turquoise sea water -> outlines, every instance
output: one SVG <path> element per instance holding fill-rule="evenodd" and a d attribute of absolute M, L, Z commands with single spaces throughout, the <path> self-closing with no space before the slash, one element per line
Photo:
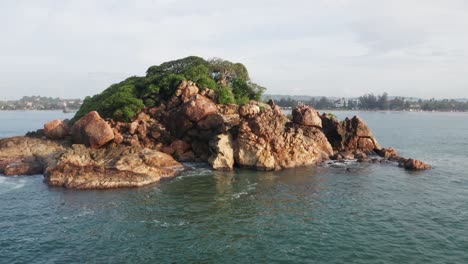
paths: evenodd
<path fill-rule="evenodd" d="M 339 166 L 305 167 L 277 172 L 256 172 L 245 170 L 231 172 L 214 172 L 202 165 L 188 164 L 194 168 L 177 178 L 141 188 L 100 191 L 79 191 L 48 187 L 42 181 L 42 176 L 0 177 L 0 263 L 468 263 L 468 114 L 458 113 L 358 112 L 371 127 L 382 145 L 396 147 L 403 156 L 414 157 L 431 163 L 435 169 L 422 172 L 408 172 L 392 165 L 350 163 Z M 40 127 L 44 121 L 65 116 L 58 112 L 0 112 L 0 137 L 10 136 Z M 356 114 L 352 112 L 335 112 L 340 117 Z"/>

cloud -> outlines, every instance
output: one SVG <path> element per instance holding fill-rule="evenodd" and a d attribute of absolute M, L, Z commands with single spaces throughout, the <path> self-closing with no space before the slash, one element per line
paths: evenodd
<path fill-rule="evenodd" d="M 2 40 L 0 44 L 0 89 L 6 97 L 17 98 L 32 92 L 50 96 L 58 94 L 82 97 L 99 92 L 112 83 L 131 75 L 142 75 L 150 65 L 190 55 L 198 55 L 206 58 L 221 57 L 246 64 L 254 80 L 269 87 L 269 93 L 288 93 L 292 91 L 299 94 L 341 96 L 357 96 L 364 92 L 380 93 L 386 90 L 389 94 L 428 97 L 468 97 L 468 77 L 464 75 L 467 62 L 468 37 L 465 33 L 468 23 L 468 4 L 463 1 L 401 1 L 352 0 L 282 1 L 235 1 L 231 2 L 174 0 L 154 1 L 90 1 L 46 1 L 0 1 L 0 17 Z"/>

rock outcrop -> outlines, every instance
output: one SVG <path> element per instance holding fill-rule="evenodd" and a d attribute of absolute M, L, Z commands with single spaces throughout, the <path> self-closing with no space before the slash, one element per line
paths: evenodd
<path fill-rule="evenodd" d="M 409 158 L 411 159 L 402 160 L 400 164 L 400 166 L 401 166 L 408 170 L 422 170 L 431 169 L 432 167 L 430 165 L 418 160 L 413 159 Z"/>
<path fill-rule="evenodd" d="M 62 139 L 69 135 L 70 131 L 70 129 L 66 122 L 62 120 L 54 120 L 44 124 L 44 133 L 47 138 L 52 139 Z"/>
<path fill-rule="evenodd" d="M 284 114 L 276 112 L 274 106 L 262 105 L 263 111 L 257 111 L 260 107 L 252 104 L 241 107 L 240 114 L 243 118 L 241 119 L 237 135 L 235 139 L 235 156 L 236 164 L 240 166 L 254 168 L 260 170 L 276 170 L 306 165 L 315 164 L 327 159 L 333 154 L 333 150 L 326 137 L 320 129 L 316 127 L 306 126 L 291 122 Z"/>
<path fill-rule="evenodd" d="M 324 113 L 321 117 L 323 130 L 326 135 L 328 140 L 335 151 L 354 151 L 373 152 L 381 149 L 381 147 L 368 126 L 362 119 L 355 115 L 352 119 L 347 118 L 341 122 L 335 117 Z"/>
<path fill-rule="evenodd" d="M 156 150 L 144 148 L 116 145 L 98 149 L 89 148 L 82 144 L 71 145 L 69 141 L 56 141 L 27 137 L 15 137 L 0 140 L 0 173 L 7 175 L 27 175 L 44 174 L 46 182 L 53 186 L 60 186 L 69 188 L 88 189 L 96 189 L 130 187 L 136 187 L 160 181 L 162 179 L 176 176 L 184 167 L 169 155 Z"/>
<path fill-rule="evenodd" d="M 340 122 L 336 117 L 328 114 L 319 115 L 315 109 L 303 105 L 292 110 L 292 120 L 288 119 L 280 108 L 271 101 L 267 104 L 253 101 L 240 107 L 236 105 L 218 105 L 213 101 L 217 96 L 215 91 L 204 88 L 200 89 L 195 83 L 183 81 L 169 101 L 159 101 L 158 107 L 146 108 L 129 123 L 102 119 L 97 112 L 93 111 L 84 116 L 69 129 L 65 122 L 56 119 L 44 125 L 44 130 L 36 133 L 29 133 L 30 137 L 17 137 L 0 140 L 0 173 L 7 175 L 18 175 L 44 174 L 49 185 L 83 189 L 96 189 L 141 186 L 175 176 L 184 168 L 179 162 L 192 161 L 207 162 L 216 170 L 231 170 L 236 166 L 264 170 L 276 170 L 314 164 L 330 159 L 356 159 L 361 162 L 375 162 L 377 154 L 381 161 L 394 162 L 409 170 L 427 169 L 432 167 L 420 161 L 402 157 L 392 148 L 382 148 L 365 122 L 357 116 Z"/>
<path fill-rule="evenodd" d="M 58 160 L 56 165 L 48 168 L 45 175 L 45 181 L 53 186 L 60 186 L 69 188 L 86 189 L 97 189 L 131 187 L 138 187 L 160 181 L 162 179 L 176 176 L 184 167 L 169 155 L 158 151 L 147 149 L 125 147 L 121 146 L 96 150 L 87 148 L 83 145 L 73 145 L 73 147 L 67 150 Z"/>
<path fill-rule="evenodd" d="M 320 128 L 322 128 L 322 121 L 317 111 L 316 112 L 313 108 L 306 106 L 299 106 L 295 108 L 294 108 L 292 112 L 292 114 L 293 122 L 300 125 L 309 126 L 314 126 Z"/>
<path fill-rule="evenodd" d="M 110 141 L 114 139 L 114 133 L 110 125 L 105 122 L 99 115 L 96 111 L 92 111 L 87 114 L 75 123 L 72 127 L 71 132 L 74 142 L 78 144 L 84 144 L 92 148 L 98 148 L 102 146 Z"/>
<path fill-rule="evenodd" d="M 13 175 L 29 175 L 42 174 L 47 166 L 52 163 L 64 152 L 67 147 L 67 143 L 30 137 L 14 137 L 12 138 L 0 139 L 0 173 L 4 174 L 8 176 Z"/>
<path fill-rule="evenodd" d="M 210 142 L 210 151 L 212 154 L 208 160 L 209 164 L 216 170 L 232 170 L 234 165 L 234 153 L 233 142 L 232 137 L 230 133 L 224 133 L 226 134 L 221 134 L 211 141 Z"/>
<path fill-rule="evenodd" d="M 357 116 L 355 116 L 351 119 L 347 118 L 344 121 L 340 122 L 333 116 L 324 113 L 320 118 L 322 119 L 323 130 L 333 148 L 334 152 L 332 159 L 338 160 L 347 159 L 356 159 L 360 162 L 366 162 L 385 161 L 398 163 L 399 166 L 409 170 L 423 170 L 432 168 L 431 166 L 421 161 L 412 159 L 408 159 L 400 156 L 394 148 L 382 148 L 376 139 L 368 125 L 363 120 Z M 383 159 L 371 158 L 373 156 L 379 156 Z"/>

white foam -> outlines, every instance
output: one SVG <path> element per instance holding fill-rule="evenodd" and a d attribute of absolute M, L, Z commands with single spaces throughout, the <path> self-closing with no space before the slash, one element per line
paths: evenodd
<path fill-rule="evenodd" d="M 11 191 L 14 190 L 22 188 L 25 186 L 26 180 L 22 179 L 18 179 L 14 177 L 12 177 L 0 176 L 0 194 L 3 194 Z"/>

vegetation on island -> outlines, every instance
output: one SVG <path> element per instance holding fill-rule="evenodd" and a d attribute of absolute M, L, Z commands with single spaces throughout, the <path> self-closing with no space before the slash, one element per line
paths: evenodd
<path fill-rule="evenodd" d="M 181 59 L 162 63 L 162 64 L 149 67 L 145 76 L 141 77 L 133 76 L 119 83 L 112 85 L 101 93 L 90 97 L 86 97 L 81 107 L 72 120 L 74 122 L 89 112 L 95 110 L 102 116 L 119 120 L 128 121 L 145 107 L 154 107 L 167 100 L 173 95 L 182 81 L 186 80 L 195 82 L 200 89 L 212 89 L 217 93 L 218 97 L 217 101 L 221 104 L 228 104 L 232 103 L 243 104 L 248 103 L 251 99 L 260 100 L 265 89 L 251 81 L 246 67 L 240 63 L 235 63 L 225 60 L 216 58 L 208 60 L 195 56 L 192 56 Z"/>

